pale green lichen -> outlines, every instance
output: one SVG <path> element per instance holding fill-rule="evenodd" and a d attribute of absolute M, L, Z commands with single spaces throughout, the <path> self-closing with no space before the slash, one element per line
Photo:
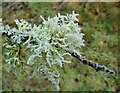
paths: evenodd
<path fill-rule="evenodd" d="M 60 74 L 58 71 L 56 66 L 58 65 L 61 67 L 62 67 L 64 63 L 71 63 L 70 61 L 66 60 L 65 60 L 64 56 L 66 55 L 70 55 L 68 52 L 67 54 L 66 51 L 74 52 L 76 52 L 80 57 L 81 55 L 81 53 L 79 51 L 80 47 L 83 46 L 84 46 L 83 34 L 81 33 L 81 29 L 78 24 L 77 22 L 78 20 L 76 16 L 78 16 L 78 14 L 76 14 L 75 15 L 74 10 L 72 14 L 68 14 L 65 16 L 58 13 L 58 15 L 53 18 L 48 17 L 48 20 L 45 20 L 41 15 L 41 17 L 43 20 L 42 24 L 38 25 L 38 26 L 34 24 L 35 25 L 32 25 L 24 20 L 23 19 L 19 21 L 20 20 L 15 20 L 15 22 L 18 27 L 18 29 L 14 28 L 12 30 L 9 26 L 5 26 L 0 30 L 3 32 L 7 33 L 7 34 L 10 38 L 9 40 L 11 43 L 4 44 L 6 47 L 7 48 L 17 47 L 14 45 L 24 45 L 28 48 L 30 49 L 31 53 L 28 59 L 27 60 L 26 65 L 31 65 L 36 64 L 36 60 L 39 58 L 43 58 L 43 55 L 45 55 L 45 62 L 41 62 L 40 60 L 41 66 L 40 64 L 37 71 L 39 71 L 45 75 L 45 78 L 47 78 L 55 85 L 57 90 L 59 91 L 60 90 L 59 85 L 59 80 Z M 21 63 L 19 58 L 16 58 L 19 56 L 10 56 L 10 58 L 6 59 L 6 62 L 11 65 L 12 65 L 12 62 L 17 62 L 17 64 L 19 64 Z M 7 55 L 9 55 L 9 52 L 11 51 L 8 51 Z M 27 39 L 24 38 L 28 37 L 27 38 Z M 53 70 L 50 69 L 52 68 Z"/>

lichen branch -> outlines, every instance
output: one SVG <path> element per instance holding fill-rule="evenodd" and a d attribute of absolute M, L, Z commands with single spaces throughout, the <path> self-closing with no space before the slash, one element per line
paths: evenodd
<path fill-rule="evenodd" d="M 84 64 L 89 66 L 93 68 L 98 72 L 98 71 L 102 71 L 111 75 L 115 75 L 115 71 L 111 70 L 105 66 L 103 65 L 101 65 L 97 63 L 93 62 L 89 60 L 85 57 L 84 56 L 80 56 L 76 53 L 74 52 L 70 52 L 65 50 L 66 52 L 72 54 L 70 55 L 77 59 Z M 7 37 L 10 38 L 13 34 L 8 35 L 5 31 L 2 35 Z M 22 42 L 25 42 L 29 37 L 30 36 L 25 36 L 27 37 L 22 38 Z M 34 42 L 35 42 L 35 41 L 34 40 Z"/>

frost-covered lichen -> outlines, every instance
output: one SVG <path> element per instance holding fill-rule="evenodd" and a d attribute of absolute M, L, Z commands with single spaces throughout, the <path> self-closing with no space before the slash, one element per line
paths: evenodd
<path fill-rule="evenodd" d="M 45 76 L 49 80 L 56 86 L 57 90 L 59 90 L 59 78 L 60 74 L 58 71 L 56 66 L 58 65 L 61 67 L 62 67 L 64 63 L 71 63 L 70 61 L 66 60 L 65 60 L 64 56 L 67 55 L 71 55 L 63 50 L 74 52 L 76 52 L 80 55 L 81 55 L 79 51 L 80 47 L 84 45 L 83 41 L 85 41 L 81 38 L 83 38 L 83 34 L 81 33 L 81 29 L 78 24 L 77 22 L 78 20 L 77 18 L 78 14 L 76 14 L 75 15 L 74 10 L 72 14 L 68 14 L 65 16 L 58 13 L 58 15 L 53 18 L 48 17 L 48 19 L 46 20 L 41 16 L 40 16 L 43 20 L 42 24 L 38 25 L 33 25 L 29 23 L 22 19 L 20 20 L 16 19 L 15 22 L 18 28 L 12 28 L 12 29 L 7 25 L 2 28 L 1 29 L 1 30 L 3 33 L 8 35 L 10 43 L 8 43 L 2 44 L 6 47 L 4 48 L 9 48 L 18 47 L 15 45 L 24 45 L 28 48 L 30 49 L 31 53 L 29 57 L 26 62 L 26 65 L 32 65 L 36 63 L 37 58 L 43 58 L 43 54 L 45 57 L 46 62 L 41 62 L 41 65 L 39 65 L 38 71 L 42 72 Z M 17 58 L 18 56 L 16 52 L 16 55 L 12 56 L 10 56 L 7 60 L 6 58 L 6 63 L 11 64 L 15 62 L 16 64 L 20 64 L 21 63 L 19 58 Z M 7 55 L 9 56 L 11 54 L 10 51 L 7 51 L 6 54 Z M 53 69 L 51 72 L 51 68 Z"/>
<path fill-rule="evenodd" d="M 37 65 L 37 71 L 42 73 L 45 77 L 55 85 L 58 92 L 60 89 L 59 84 L 59 80 L 60 74 L 58 70 L 57 71 L 58 66 L 62 68 L 65 63 L 72 63 L 64 58 L 67 55 L 71 55 L 71 53 L 77 53 L 77 55 L 72 55 L 79 58 L 81 57 L 81 52 L 78 50 L 82 47 L 80 46 L 84 46 L 83 33 L 81 33 L 81 29 L 78 24 L 78 20 L 77 18 L 78 14 L 76 14 L 75 15 L 74 10 L 72 14 L 68 14 L 65 16 L 58 13 L 58 15 L 53 18 L 48 17 L 48 19 L 47 20 L 40 16 L 43 20 L 42 24 L 38 25 L 33 25 L 29 23 L 22 19 L 20 20 L 16 19 L 15 22 L 17 26 L 17 28 L 10 28 L 8 25 L 4 26 L 1 28 L 0 29 L 3 34 L 3 35 L 7 36 L 7 43 L 6 41 L 3 45 L 5 48 L 5 55 L 7 55 L 8 56 L 6 60 L 5 61 L 7 64 L 17 66 L 17 65 L 21 65 L 23 64 L 23 60 L 20 56 L 21 48 L 21 46 L 26 46 L 26 49 L 29 49 L 30 53 L 26 60 L 24 60 L 25 65 L 33 65 L 39 63 L 39 65 Z M 13 55 L 10 49 L 13 49 L 13 52 L 17 51 Z M 40 59 L 45 59 L 44 61 L 42 60 L 37 60 Z M 14 49 L 15 47 L 16 49 L 16 50 Z M 89 63 L 91 62 L 86 62 Z"/>

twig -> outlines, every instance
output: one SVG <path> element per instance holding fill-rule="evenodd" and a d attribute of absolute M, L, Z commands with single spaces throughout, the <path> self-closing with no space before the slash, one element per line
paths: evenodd
<path fill-rule="evenodd" d="M 70 53 L 70 54 L 81 62 L 84 63 L 84 64 L 89 66 L 93 68 L 98 72 L 98 71 L 102 71 L 112 75 L 115 75 L 115 72 L 114 71 L 109 69 L 105 66 L 104 65 L 100 65 L 97 63 L 93 62 L 89 60 L 83 56 L 80 56 L 76 53 Z"/>
<path fill-rule="evenodd" d="M 112 75 L 115 75 L 115 71 L 109 69 L 105 66 L 104 65 L 100 65 L 97 63 L 93 62 L 89 60 L 83 56 L 79 56 L 78 54 L 74 52 L 72 53 L 68 51 L 64 50 L 67 52 L 71 54 L 71 56 L 72 56 L 77 59 L 84 64 L 89 66 L 93 68 L 98 72 L 98 71 L 102 71 Z M 2 35 L 8 37 L 9 38 L 15 34 L 13 33 L 12 33 L 8 35 L 8 33 L 7 32 L 3 32 Z M 30 36 L 26 36 L 21 39 L 23 41 L 21 42 L 25 42 L 29 37 Z M 30 43 L 34 43 L 36 42 L 32 42 Z"/>

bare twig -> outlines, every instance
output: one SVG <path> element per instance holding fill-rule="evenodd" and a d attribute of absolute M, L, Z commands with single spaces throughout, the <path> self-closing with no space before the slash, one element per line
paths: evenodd
<path fill-rule="evenodd" d="M 105 66 L 104 65 L 100 65 L 97 63 L 93 62 L 89 60 L 83 56 L 80 56 L 76 53 L 70 53 L 70 54 L 81 62 L 84 63 L 84 64 L 89 66 L 93 68 L 98 72 L 98 71 L 102 71 L 112 75 L 115 75 L 115 72 L 114 71 L 109 69 Z"/>

